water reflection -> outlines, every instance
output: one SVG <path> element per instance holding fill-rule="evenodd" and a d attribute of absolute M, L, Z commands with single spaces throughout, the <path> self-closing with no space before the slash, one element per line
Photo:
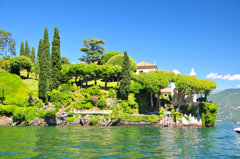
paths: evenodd
<path fill-rule="evenodd" d="M 44 158 L 48 157 L 53 158 L 140 158 L 153 157 L 160 158 L 204 157 L 212 158 L 213 157 L 240 157 L 240 135 L 232 131 L 233 125 L 226 125 L 222 124 L 217 128 L 173 128 L 151 127 L 0 127 L 0 157 L 7 158 Z"/>

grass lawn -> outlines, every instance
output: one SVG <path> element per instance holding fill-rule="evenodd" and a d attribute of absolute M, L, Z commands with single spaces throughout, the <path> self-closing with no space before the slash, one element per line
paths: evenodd
<path fill-rule="evenodd" d="M 27 85 L 29 89 L 34 91 L 38 90 L 38 80 L 32 79 L 22 79 L 25 84 Z"/>
<path fill-rule="evenodd" d="M 12 104 L 23 105 L 23 104 L 27 97 L 30 90 L 26 84 L 24 83 L 20 77 L 14 74 L 12 74 L 5 72 L 0 72 L 0 88 L 4 88 L 5 92 L 4 91 L 5 97 L 5 104 Z"/>

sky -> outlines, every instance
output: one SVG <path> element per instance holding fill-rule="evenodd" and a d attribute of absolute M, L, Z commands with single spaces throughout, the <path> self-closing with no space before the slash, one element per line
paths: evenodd
<path fill-rule="evenodd" d="M 43 37 L 45 27 L 48 28 L 50 44 L 53 38 L 54 27 L 58 27 L 60 33 L 61 43 L 61 55 L 69 58 L 72 63 L 79 62 L 78 58 L 85 54 L 78 49 L 83 46 L 83 40 L 87 38 L 93 38 L 105 40 L 105 52 L 114 51 L 126 52 L 137 62 L 145 61 L 151 63 L 156 62 L 158 69 L 172 71 L 175 69 L 184 74 L 189 74 L 192 68 L 194 68 L 198 78 L 216 81 L 218 90 L 240 87 L 240 71 L 239 67 L 240 53 L 240 0 L 137 0 L 63 0 L 43 0 L 39 1 L 25 0 L 0 0 L 1 8 L 1 14 L 0 29 L 11 32 L 17 43 L 16 47 L 17 55 L 19 55 L 21 41 L 28 41 L 30 47 L 34 46 L 36 51 L 38 47 L 39 39 Z"/>

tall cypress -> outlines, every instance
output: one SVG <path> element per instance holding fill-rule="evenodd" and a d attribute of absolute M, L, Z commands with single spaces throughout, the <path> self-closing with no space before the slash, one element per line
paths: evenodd
<path fill-rule="evenodd" d="M 38 59 L 40 71 L 39 74 L 38 91 L 38 95 L 40 99 L 42 99 L 45 103 L 46 96 L 47 78 L 47 74 L 46 57 L 44 53 L 43 55 L 43 41 L 44 40 L 40 39 L 38 48 L 38 52 L 39 60 Z"/>
<path fill-rule="evenodd" d="M 50 55 L 50 51 L 49 44 L 50 46 L 48 39 L 48 32 L 47 28 L 45 28 L 44 35 L 43 45 L 42 54 L 40 51 L 39 56 L 39 65 L 40 69 L 39 78 L 39 97 L 41 100 L 42 98 L 44 102 L 47 102 L 47 92 L 51 90 L 50 89 L 49 85 L 51 84 L 50 76 L 51 70 L 50 72 L 51 66 Z"/>
<path fill-rule="evenodd" d="M 130 88 L 131 78 L 130 65 L 129 58 L 127 54 L 127 51 L 124 52 L 123 65 L 122 72 L 123 74 L 121 82 L 120 80 L 119 94 L 120 98 L 124 100 L 128 99 L 128 96 Z"/>
<path fill-rule="evenodd" d="M 30 48 L 28 44 L 28 41 L 26 39 L 25 46 L 25 56 L 30 58 Z"/>
<path fill-rule="evenodd" d="M 25 54 L 24 46 L 24 42 L 22 40 L 20 48 L 20 56 L 24 56 Z"/>
<path fill-rule="evenodd" d="M 61 72 L 61 64 L 60 47 L 60 39 L 59 32 L 57 27 L 55 27 L 54 30 L 54 34 L 52 43 L 52 47 L 51 64 L 51 77 L 52 81 L 51 85 L 51 89 L 57 89 L 60 84 Z"/>
<path fill-rule="evenodd" d="M 31 60 L 34 65 L 35 65 L 35 60 L 36 62 L 35 57 L 35 50 L 33 46 L 32 45 L 31 56 Z"/>
<path fill-rule="evenodd" d="M 39 66 L 40 57 L 43 51 L 43 39 L 41 39 L 40 38 L 38 48 L 37 59 L 37 63 Z"/>
<path fill-rule="evenodd" d="M 46 55 L 47 69 L 47 73 L 48 81 L 47 81 L 48 83 L 47 88 L 47 92 L 51 90 L 51 61 L 50 50 L 50 46 L 48 32 L 47 28 L 46 26 L 44 33 L 43 49 L 44 54 Z"/>

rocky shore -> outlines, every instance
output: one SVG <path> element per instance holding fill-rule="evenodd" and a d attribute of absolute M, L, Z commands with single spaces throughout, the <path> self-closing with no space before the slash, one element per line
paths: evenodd
<path fill-rule="evenodd" d="M 188 121 L 186 118 L 182 117 L 179 121 L 175 122 L 172 120 L 168 120 L 164 119 L 157 122 L 142 121 L 134 122 L 124 121 L 120 120 L 116 122 L 113 122 L 110 117 L 107 117 L 103 115 L 98 115 L 98 120 L 93 123 L 91 120 L 97 118 L 96 115 L 79 115 L 78 119 L 71 122 L 67 122 L 67 120 L 68 114 L 65 112 L 61 112 L 63 113 L 58 113 L 56 118 L 52 119 L 47 119 L 37 118 L 28 123 L 25 123 L 13 122 L 13 119 L 10 117 L 5 117 L 7 116 L 0 117 L 0 126 L 150 126 L 171 127 L 189 127 L 193 126 L 202 127 L 202 125 L 201 120 L 198 119 L 194 117 L 190 117 Z"/>

